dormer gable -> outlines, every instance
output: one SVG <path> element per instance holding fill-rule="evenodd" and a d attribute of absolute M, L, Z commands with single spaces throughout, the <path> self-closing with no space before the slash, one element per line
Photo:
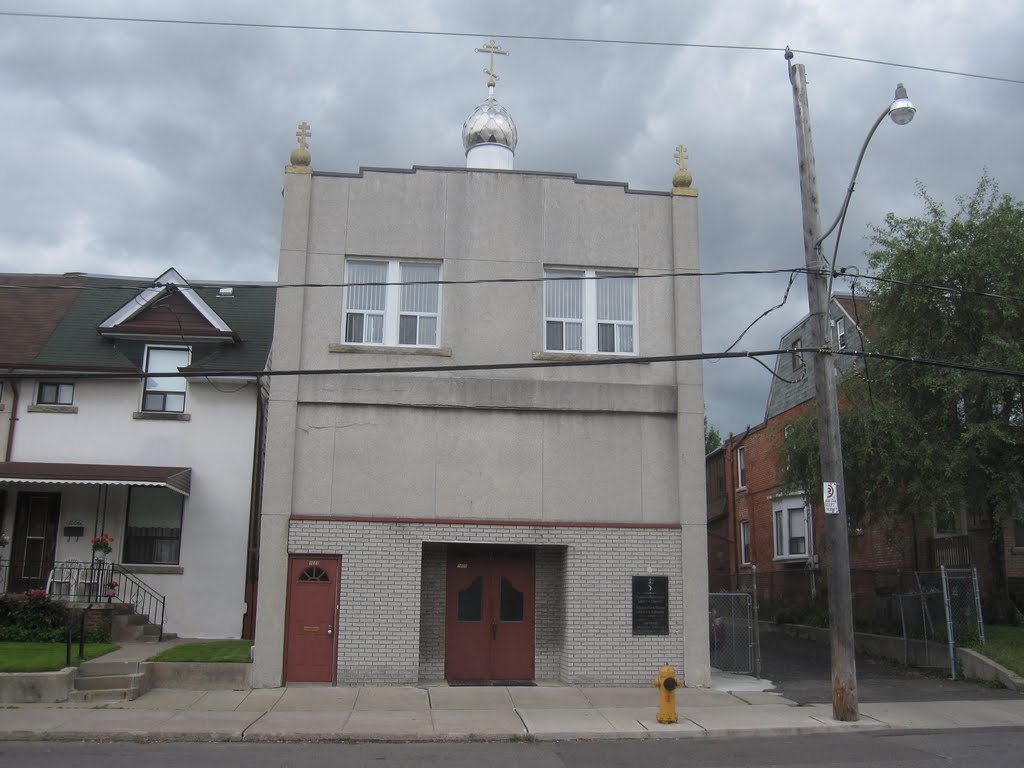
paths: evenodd
<path fill-rule="evenodd" d="M 173 267 L 154 280 L 152 285 L 144 288 L 97 326 L 98 333 L 106 337 L 154 340 L 238 342 L 239 336 L 188 283 Z"/>

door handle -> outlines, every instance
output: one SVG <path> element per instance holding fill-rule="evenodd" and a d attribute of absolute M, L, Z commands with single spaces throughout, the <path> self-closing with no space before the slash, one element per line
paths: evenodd
<path fill-rule="evenodd" d="M 327 629 L 327 635 L 329 636 L 333 635 L 333 626 L 329 626 Z"/>
<path fill-rule="evenodd" d="M 497 632 L 498 628 L 497 621 L 492 621 L 491 630 L 492 640 L 496 640 Z"/>

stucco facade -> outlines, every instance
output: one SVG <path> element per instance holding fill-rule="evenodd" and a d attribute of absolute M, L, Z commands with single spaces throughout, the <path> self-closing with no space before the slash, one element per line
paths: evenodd
<path fill-rule="evenodd" d="M 256 685 L 277 686 L 285 680 L 289 555 L 341 556 L 336 683 L 412 683 L 444 676 L 445 555 L 452 544 L 528 549 L 536 579 L 535 678 L 580 683 L 643 683 L 666 659 L 675 661 L 691 686 L 709 681 L 703 450 L 703 400 L 700 362 L 377 373 L 377 369 L 575 362 L 701 352 L 699 280 L 662 275 L 698 271 L 697 197 L 632 191 L 623 185 L 583 182 L 570 175 L 416 167 L 411 171 L 367 169 L 358 174 L 286 173 L 279 282 L 278 292 L 272 370 L 323 372 L 272 378 L 270 386 L 254 678 Z M 361 259 L 440 265 L 436 344 L 390 345 L 346 342 L 346 263 Z M 545 348 L 545 270 L 560 267 L 604 269 L 636 278 L 632 354 L 599 355 Z M 665 635 L 635 637 L 631 631 L 631 576 L 667 576 L 669 624 Z"/>

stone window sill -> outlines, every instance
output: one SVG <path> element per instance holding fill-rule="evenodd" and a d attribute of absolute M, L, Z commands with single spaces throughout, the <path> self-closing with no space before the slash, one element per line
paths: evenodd
<path fill-rule="evenodd" d="M 133 564 L 119 564 L 119 568 L 128 573 L 159 575 L 182 575 L 184 571 L 183 567 L 179 565 L 155 565 Z"/>
<path fill-rule="evenodd" d="M 27 406 L 27 411 L 31 413 L 53 413 L 74 414 L 78 414 L 78 406 L 72 405 L 37 405 L 33 404 Z"/>
<path fill-rule="evenodd" d="M 566 352 L 534 351 L 531 358 L 536 361 L 596 361 L 619 360 L 637 360 L 637 355 L 607 354 L 592 354 L 577 352 Z M 637 363 L 646 365 L 648 363 Z"/>
<path fill-rule="evenodd" d="M 401 355 L 413 355 L 447 357 L 452 357 L 452 348 L 442 347 L 417 347 L 352 344 L 333 343 L 328 346 L 329 353 L 367 353 Z"/>
<path fill-rule="evenodd" d="M 191 420 L 191 414 L 185 413 L 146 412 L 133 412 L 132 418 L 138 420 L 171 421 L 180 421 L 187 422 Z"/>

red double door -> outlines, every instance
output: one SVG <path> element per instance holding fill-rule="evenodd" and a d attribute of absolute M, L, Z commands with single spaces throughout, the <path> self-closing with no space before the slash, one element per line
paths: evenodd
<path fill-rule="evenodd" d="M 464 682 L 529 681 L 534 679 L 535 619 L 535 572 L 532 549 L 491 548 L 452 548 L 447 568 L 445 675 L 446 680 Z"/>

